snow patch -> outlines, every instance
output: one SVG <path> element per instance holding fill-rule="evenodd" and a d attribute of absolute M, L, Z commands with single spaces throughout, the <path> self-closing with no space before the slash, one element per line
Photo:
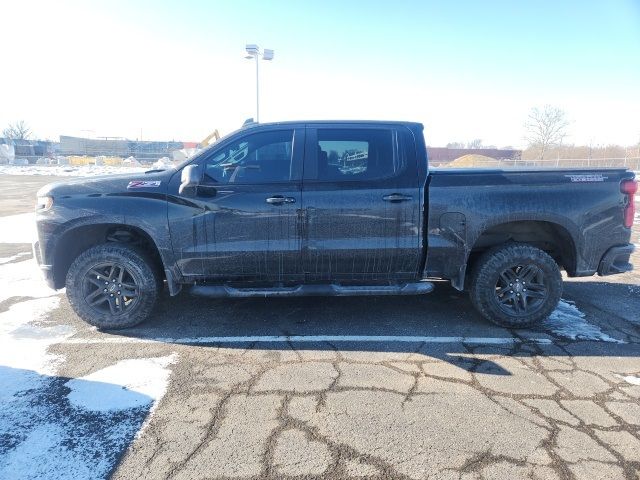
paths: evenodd
<path fill-rule="evenodd" d="M 50 345 L 64 340 L 73 333 L 71 327 L 66 326 L 44 327 L 35 327 L 32 322 L 41 322 L 47 319 L 47 314 L 59 306 L 60 299 L 56 291 L 52 290 L 44 283 L 35 261 L 31 259 L 26 261 L 0 264 L 0 302 L 17 297 L 31 297 L 31 299 L 10 306 L 8 310 L 0 313 L 0 383 L 3 387 L 0 391 L 0 405 L 18 392 L 35 388 L 40 384 L 40 376 L 53 374 L 61 359 L 55 355 L 48 354 L 47 350 Z"/>
<path fill-rule="evenodd" d="M 0 217 L 0 243 L 31 243 L 35 240 L 37 235 L 35 217 L 35 213 L 26 213 Z M 35 204 L 35 197 L 34 199 L 34 206 Z"/>
<path fill-rule="evenodd" d="M 623 341 L 612 337 L 603 332 L 599 327 L 589 323 L 585 320 L 585 314 L 578 309 L 572 301 L 561 300 L 558 306 L 543 324 L 544 327 L 557 335 L 574 340 L 588 340 L 601 341 L 615 343 L 626 343 Z"/>
<path fill-rule="evenodd" d="M 13 297 L 24 297 L 39 298 L 50 297 L 59 293 L 47 286 L 34 258 L 25 261 L 10 263 L 5 263 L 0 266 L 0 302 Z"/>
<path fill-rule="evenodd" d="M 94 466 L 82 461 L 83 459 L 72 451 L 60 445 L 60 439 L 64 437 L 64 430 L 58 426 L 51 424 L 44 424 L 33 429 L 25 440 L 18 445 L 15 449 L 11 450 L 5 459 L 5 467 L 0 469 L 0 475 L 7 474 L 1 478 L 18 478 L 22 479 L 35 478 L 58 480 L 74 478 L 75 479 L 84 479 L 97 478 Z M 104 460 L 99 460 L 99 463 L 104 463 Z M 104 470 L 104 467 L 97 470 Z"/>
<path fill-rule="evenodd" d="M 640 377 L 634 375 L 630 375 L 624 376 L 619 374 L 615 374 L 613 375 L 617 377 L 632 385 L 640 386 Z"/>
<path fill-rule="evenodd" d="M 152 359 L 127 360 L 84 377 L 64 382 L 62 377 L 39 375 L 31 371 L 0 367 L 0 380 L 5 388 L 4 371 L 14 371 L 23 388 L 10 399 L 0 399 L 0 434 L 4 448 L 0 449 L 0 478 L 34 478 L 87 480 L 108 477 L 126 449 L 143 430 L 153 410 L 166 390 L 169 374 L 167 367 L 174 359 L 174 355 Z M 64 394 L 68 387 L 71 391 L 68 396 Z M 104 383 L 104 381 L 115 381 L 120 383 Z"/>
<path fill-rule="evenodd" d="M 0 383 L 2 387 L 0 391 L 0 405 L 11 401 L 13 396 L 21 392 L 36 388 L 40 385 L 42 375 L 53 375 L 62 359 L 58 355 L 54 355 L 47 352 L 50 345 L 57 343 L 71 336 L 73 329 L 67 326 L 43 327 L 36 327 L 31 322 L 44 321 L 48 313 L 58 307 L 60 299 L 56 296 L 47 298 L 30 300 L 13 305 L 6 311 L 0 314 Z"/>
<path fill-rule="evenodd" d="M 144 359 L 128 359 L 80 378 L 71 380 L 65 384 L 71 391 L 68 395 L 69 402 L 75 407 L 97 412 L 103 412 L 141 407 L 153 403 L 152 410 L 162 397 L 166 390 L 171 372 L 167 367 L 175 361 L 175 354 L 163 357 Z"/>
<path fill-rule="evenodd" d="M 0 265 L 0 301 L 13 297 L 41 297 L 15 303 L 0 315 L 0 478 L 92 479 L 108 477 L 126 449 L 141 431 L 153 410 L 166 390 L 170 372 L 167 367 L 174 361 L 174 355 L 149 359 L 126 360 L 82 378 L 69 380 L 56 374 L 64 357 L 50 353 L 48 348 L 67 339 L 75 332 L 71 326 L 48 323 L 49 313 L 60 305 L 60 295 L 46 287 L 33 260 Z"/>
<path fill-rule="evenodd" d="M 0 265 L 7 264 L 5 263 L 10 263 L 20 258 L 31 254 L 28 252 L 20 252 L 20 253 L 13 255 L 9 257 L 0 257 Z"/>

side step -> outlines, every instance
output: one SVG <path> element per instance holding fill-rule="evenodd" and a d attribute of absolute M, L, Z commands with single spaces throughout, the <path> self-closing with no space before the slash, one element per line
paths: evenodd
<path fill-rule="evenodd" d="M 190 294 L 198 296 L 220 298 L 228 297 L 237 298 L 268 297 L 328 296 L 364 296 L 387 295 L 416 295 L 430 293 L 434 287 L 433 283 L 425 281 L 395 285 L 365 286 L 347 286 L 335 284 L 311 285 L 301 285 L 290 287 L 253 288 L 236 288 L 225 285 L 195 285 L 190 288 Z"/>

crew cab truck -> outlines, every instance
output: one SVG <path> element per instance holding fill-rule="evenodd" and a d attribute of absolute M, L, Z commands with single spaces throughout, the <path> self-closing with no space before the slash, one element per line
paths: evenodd
<path fill-rule="evenodd" d="M 37 215 L 38 240 L 33 251 L 50 286 L 57 289 L 64 287 L 73 308 L 84 320 L 103 329 L 131 327 L 148 318 L 165 286 L 171 296 L 188 286 L 192 294 L 215 297 L 327 295 L 401 295 L 429 293 L 433 288 L 432 279 L 446 279 L 457 290 L 468 290 L 473 305 L 487 319 L 506 327 L 523 327 L 545 319 L 556 307 L 562 294 L 562 268 L 569 277 L 618 274 L 632 269 L 629 259 L 633 249 L 630 239 L 637 185 L 632 172 L 621 169 L 591 170 L 430 170 L 421 123 L 313 121 L 247 125 L 174 168 L 137 174 L 90 178 L 48 185 L 38 192 Z"/>

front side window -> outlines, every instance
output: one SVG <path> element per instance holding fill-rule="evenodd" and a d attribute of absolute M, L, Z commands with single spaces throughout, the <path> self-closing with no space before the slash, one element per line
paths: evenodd
<path fill-rule="evenodd" d="M 293 142 L 293 130 L 280 130 L 249 134 L 217 151 L 206 161 L 204 171 L 204 183 L 224 183 L 255 184 L 285 182 L 290 180 Z"/>
<path fill-rule="evenodd" d="M 399 170 L 393 151 L 393 131 L 383 129 L 318 129 L 317 157 L 318 165 L 318 180 L 325 181 L 338 181 L 371 180 L 391 176 Z"/>

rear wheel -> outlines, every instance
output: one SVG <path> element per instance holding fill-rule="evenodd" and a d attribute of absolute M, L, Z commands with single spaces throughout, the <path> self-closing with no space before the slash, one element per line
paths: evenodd
<path fill-rule="evenodd" d="M 472 275 L 470 293 L 471 301 L 479 312 L 487 319 L 501 326 L 516 328 L 529 326 L 546 319 L 557 306 L 562 295 L 562 279 L 559 267 L 549 255 L 540 249 L 524 244 L 509 244 L 492 249 L 484 253 L 478 262 Z"/>
<path fill-rule="evenodd" d="M 91 248 L 83 253 L 74 261 L 69 270 L 66 279 L 67 296 L 75 312 L 85 321 L 102 329 L 114 329 L 130 327 L 139 324 L 151 314 L 158 298 L 160 281 L 157 270 L 143 252 L 123 244 L 105 244 Z"/>

